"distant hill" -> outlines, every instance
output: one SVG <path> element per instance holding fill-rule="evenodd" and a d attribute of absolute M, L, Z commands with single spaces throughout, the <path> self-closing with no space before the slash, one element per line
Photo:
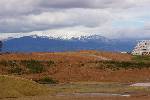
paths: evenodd
<path fill-rule="evenodd" d="M 104 37 L 98 35 L 86 36 L 82 36 L 78 38 L 65 39 L 49 37 L 42 37 L 34 35 L 35 36 L 26 36 L 18 38 L 10 38 L 4 41 L 3 40 L 3 45 L 2 50 L 5 52 L 50 52 L 67 51 L 85 50 L 97 50 L 114 51 L 126 51 L 128 52 L 132 50 L 136 43 L 136 40 L 128 40 L 112 39 L 108 39 Z"/>

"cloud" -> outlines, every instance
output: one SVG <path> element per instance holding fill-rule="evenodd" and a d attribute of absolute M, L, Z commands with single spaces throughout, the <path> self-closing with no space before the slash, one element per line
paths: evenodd
<path fill-rule="evenodd" d="M 89 33 L 95 33 L 106 36 L 111 38 L 115 38 L 116 37 L 121 38 L 122 36 L 127 37 L 133 37 L 136 35 L 142 37 L 143 35 L 148 36 L 149 30 L 149 25 L 145 25 L 145 21 L 146 22 L 150 21 L 150 16 L 149 12 L 150 6 L 150 0 L 0 0 L 0 9 L 4 9 L 0 11 L 0 33 L 14 33 L 25 32 L 40 31 L 59 32 L 64 32 L 68 33 L 77 32 L 76 34 Z M 74 34 L 69 34 L 72 35 Z"/>
<path fill-rule="evenodd" d="M 92 9 L 97 8 L 107 8 L 118 7 L 122 7 L 120 8 L 124 7 L 128 7 L 130 6 L 130 2 L 127 1 L 129 0 L 58 0 L 52 1 L 50 2 L 49 0 L 45 0 L 45 2 L 41 2 L 40 4 L 42 7 L 46 7 L 50 8 L 48 7 L 55 8 L 94 8 Z"/>
<path fill-rule="evenodd" d="M 66 10 L 54 12 L 45 12 L 38 14 L 30 14 L 25 16 L 11 17 L 5 17 L 1 19 L 0 18 L 0 23 L 1 31 L 6 32 L 27 32 L 41 30 L 54 29 L 58 29 L 66 27 L 84 26 L 87 27 L 97 27 L 102 25 L 108 21 L 110 20 L 110 13 L 102 10 L 80 9 L 68 9 L 70 10 Z"/>
<path fill-rule="evenodd" d="M 0 8 L 4 10 L 1 10 L 0 13 L 1 16 L 6 15 L 8 15 L 29 14 L 41 13 L 45 11 L 48 11 L 52 9 L 60 9 L 65 8 L 63 9 L 80 8 L 89 8 L 96 9 L 101 8 L 99 9 L 110 8 L 120 8 L 129 7 L 135 4 L 131 2 L 129 2 L 130 0 L 99 0 L 43 0 L 25 0 L 0 0 Z"/>

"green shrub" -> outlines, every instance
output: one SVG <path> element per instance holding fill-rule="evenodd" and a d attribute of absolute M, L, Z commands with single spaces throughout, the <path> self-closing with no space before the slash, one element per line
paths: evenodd
<path fill-rule="evenodd" d="M 132 59 L 133 61 L 142 62 L 150 62 L 150 56 L 133 56 Z"/>
<path fill-rule="evenodd" d="M 8 61 L 8 69 L 9 73 L 10 73 L 13 74 L 11 73 L 17 74 L 21 74 L 22 70 L 17 63 L 17 61 Z"/>
<path fill-rule="evenodd" d="M 44 71 L 44 68 L 40 61 L 34 60 L 30 60 L 26 61 L 21 61 L 21 63 L 25 65 L 29 70 L 30 72 L 35 73 L 40 73 Z"/>
<path fill-rule="evenodd" d="M 47 62 L 48 67 L 50 67 L 55 64 L 54 61 L 50 61 L 52 60 L 48 61 Z"/>
<path fill-rule="evenodd" d="M 37 81 L 38 82 L 44 84 L 57 84 L 58 82 L 58 81 L 52 78 L 48 77 L 43 77 L 43 78 Z"/>
<path fill-rule="evenodd" d="M 8 71 L 8 73 L 13 74 L 21 74 L 22 72 L 22 70 L 17 61 L 14 60 L 12 61 L 1 60 L 0 63 L 0 64 L 3 68 L 4 69 Z"/>
<path fill-rule="evenodd" d="M 50 67 L 54 65 L 54 61 L 45 61 L 31 60 L 23 60 L 19 61 L 13 60 L 7 60 L 9 61 L 5 60 L 0 60 L 0 65 L 2 70 L 6 71 L 11 74 L 12 73 L 18 74 L 25 73 L 40 73 L 44 71 Z"/>
<path fill-rule="evenodd" d="M 1 60 L 0 63 L 0 65 L 7 67 L 10 66 L 17 66 L 17 61 L 11 61 Z"/>
<path fill-rule="evenodd" d="M 127 62 L 123 61 L 119 62 L 121 61 L 100 61 L 98 62 L 94 62 L 99 64 L 98 68 L 109 69 L 114 70 L 118 70 L 123 68 L 124 69 L 136 69 L 134 68 L 139 69 L 146 68 L 150 68 L 150 63 L 139 62 L 135 62 L 125 61 Z"/>
<path fill-rule="evenodd" d="M 14 74 L 18 74 L 18 75 L 22 74 L 22 69 L 20 67 L 16 66 L 11 66 L 11 67 L 8 71 L 10 72 L 8 73 Z"/>

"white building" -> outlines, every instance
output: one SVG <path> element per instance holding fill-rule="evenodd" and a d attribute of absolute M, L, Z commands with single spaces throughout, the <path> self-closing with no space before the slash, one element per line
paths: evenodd
<path fill-rule="evenodd" d="M 132 52 L 133 55 L 150 55 L 150 40 L 143 40 L 139 42 L 138 43 Z"/>

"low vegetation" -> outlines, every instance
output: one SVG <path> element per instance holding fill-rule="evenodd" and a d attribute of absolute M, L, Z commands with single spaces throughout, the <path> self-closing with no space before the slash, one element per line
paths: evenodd
<path fill-rule="evenodd" d="M 44 77 L 40 79 L 36 82 L 43 84 L 57 84 L 58 82 L 58 81 L 50 77 Z"/>
<path fill-rule="evenodd" d="M 25 66 L 26 66 L 27 69 L 32 73 L 40 73 L 44 71 L 44 67 L 40 61 L 32 60 L 27 60 L 29 61 L 25 60 L 27 61 L 21 61 L 21 63 Z"/>
<path fill-rule="evenodd" d="M 114 70 L 127 69 L 139 69 L 146 68 L 150 68 L 150 63 L 138 62 L 131 61 L 133 62 L 129 61 L 101 61 L 97 62 L 93 62 L 99 65 L 96 67 L 103 69 L 110 69 Z"/>
<path fill-rule="evenodd" d="M 28 79 L 32 79 L 32 80 L 41 82 L 42 83 L 58 83 L 54 81 L 58 80 L 61 83 L 67 82 L 86 81 L 97 81 L 124 82 L 134 82 L 149 81 L 150 79 L 150 57 L 146 56 L 134 56 L 127 54 L 113 53 L 93 51 L 82 51 L 80 52 L 72 52 L 50 53 L 36 53 L 26 54 L 18 53 L 10 54 L 2 54 L 0 57 L 0 74 L 7 75 L 13 75 L 22 76 Z M 49 77 L 44 77 L 46 76 L 51 76 Z"/>
<path fill-rule="evenodd" d="M 1 60 L 0 62 L 0 66 L 2 70 L 3 71 L 8 72 L 10 74 L 16 74 L 18 75 L 30 73 L 40 73 L 44 72 L 47 68 L 49 68 L 54 65 L 54 62 L 52 61 L 46 61 L 30 60 L 23 60 L 19 61 L 15 60 L 7 60 L 9 61 L 5 60 Z"/>
<path fill-rule="evenodd" d="M 144 62 L 145 63 L 150 62 L 150 56 L 134 56 L 132 57 L 133 61 L 140 62 Z"/>
<path fill-rule="evenodd" d="M 39 85 L 38 83 L 28 80 L 16 77 L 10 76 L 2 76 L 1 74 L 0 79 L 0 98 L 15 98 L 25 96 L 29 96 L 42 95 L 47 94 L 49 91 L 50 90 L 46 87 L 42 85 Z"/>

